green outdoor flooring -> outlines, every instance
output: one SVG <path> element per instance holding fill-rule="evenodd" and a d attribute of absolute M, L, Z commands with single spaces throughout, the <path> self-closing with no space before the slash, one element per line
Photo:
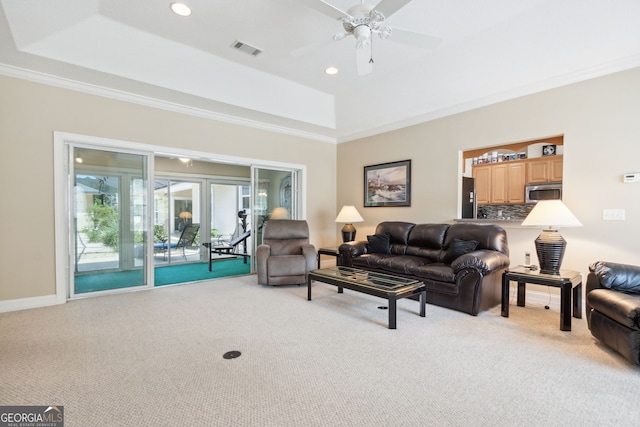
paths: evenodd
<path fill-rule="evenodd" d="M 155 274 L 154 286 L 158 286 L 204 280 L 215 278 L 250 274 L 250 258 L 245 265 L 242 258 L 237 259 L 221 260 L 213 262 L 212 272 L 208 272 L 208 263 L 195 263 L 156 267 Z M 75 294 L 141 286 L 144 282 L 143 270 L 138 270 L 79 275 L 75 276 Z"/>

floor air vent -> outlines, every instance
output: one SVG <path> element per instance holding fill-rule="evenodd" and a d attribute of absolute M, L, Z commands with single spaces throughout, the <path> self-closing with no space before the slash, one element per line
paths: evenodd
<path fill-rule="evenodd" d="M 256 56 L 263 52 L 262 50 L 246 43 L 237 40 L 230 46 L 245 53 L 254 56 Z"/>

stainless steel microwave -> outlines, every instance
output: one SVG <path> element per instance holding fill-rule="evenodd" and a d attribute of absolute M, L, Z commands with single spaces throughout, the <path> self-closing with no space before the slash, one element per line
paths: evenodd
<path fill-rule="evenodd" d="M 526 203 L 535 203 L 541 200 L 545 200 L 562 199 L 562 182 L 556 182 L 554 183 L 538 183 L 526 184 L 525 189 L 525 199 Z"/>

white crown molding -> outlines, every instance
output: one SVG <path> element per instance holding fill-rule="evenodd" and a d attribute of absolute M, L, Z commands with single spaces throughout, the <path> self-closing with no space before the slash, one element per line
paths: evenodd
<path fill-rule="evenodd" d="M 272 124 L 261 121 L 246 119 L 228 114 L 224 114 L 118 90 L 76 81 L 31 70 L 16 67 L 0 63 L 0 74 L 85 93 L 198 117 L 322 142 L 337 144 L 364 138 L 427 122 L 505 101 L 615 73 L 634 68 L 640 67 L 640 55 L 635 55 L 606 63 L 573 73 L 557 76 L 534 83 L 459 104 L 436 110 L 374 128 L 358 130 L 335 137 Z"/>
<path fill-rule="evenodd" d="M 268 123 L 260 121 L 247 119 L 227 114 L 219 113 L 205 109 L 192 107 L 185 105 L 114 89 L 64 78 L 57 76 L 0 63 L 0 74 L 11 77 L 49 85 L 84 93 L 169 111 L 182 114 L 238 125 L 261 130 L 323 142 L 337 144 L 336 138 L 321 134 Z"/>

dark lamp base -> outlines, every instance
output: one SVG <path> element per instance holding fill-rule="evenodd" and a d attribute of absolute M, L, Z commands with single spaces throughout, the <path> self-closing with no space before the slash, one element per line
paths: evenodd
<path fill-rule="evenodd" d="M 352 241 L 355 241 L 356 231 L 355 227 L 351 224 L 345 224 L 343 228 L 342 229 L 342 238 L 344 243 Z"/>
<path fill-rule="evenodd" d="M 540 266 L 540 272 L 544 274 L 558 275 L 563 258 L 566 246 L 566 242 L 557 230 L 544 230 L 535 241 L 536 252 L 537 254 Z"/>

